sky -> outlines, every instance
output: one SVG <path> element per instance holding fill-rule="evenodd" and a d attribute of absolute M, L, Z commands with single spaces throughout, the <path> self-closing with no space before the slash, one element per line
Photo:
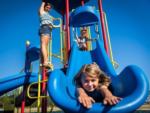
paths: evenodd
<path fill-rule="evenodd" d="M 149 57 L 150 59 L 150 50 L 149 52 L 150 44 L 150 39 L 149 35 L 150 31 L 150 12 L 149 14 L 150 6 L 150 0 L 103 0 L 103 9 L 106 13 L 109 30 L 114 60 L 120 65 L 116 70 L 119 74 L 126 66 L 131 65 L 137 65 L 143 70 L 150 80 L 150 71 L 149 66 L 150 62 Z M 26 40 L 30 41 L 32 46 L 36 46 L 39 47 L 39 38 L 38 34 L 39 24 L 38 9 L 42 0 L 0 0 L 0 64 L 1 62 L 0 69 L 0 78 L 16 74 L 20 72 L 24 66 L 25 54 L 26 49 L 25 44 Z M 59 37 L 54 33 L 53 37 L 53 44 L 54 52 L 58 52 L 57 46 L 58 42 L 57 41 Z M 91 0 L 87 5 L 97 6 L 97 0 Z M 50 13 L 56 17 L 62 17 L 53 9 Z M 37 70 L 34 71 L 37 72 Z"/>

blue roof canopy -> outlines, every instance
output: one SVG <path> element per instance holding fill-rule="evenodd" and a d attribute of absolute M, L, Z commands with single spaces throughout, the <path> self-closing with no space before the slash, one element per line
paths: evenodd
<path fill-rule="evenodd" d="M 65 1 L 67 0 L 46 0 L 53 5 L 55 10 L 61 14 L 63 13 L 61 12 L 65 12 L 66 1 L 65 3 Z M 71 10 L 76 8 L 80 6 L 81 6 L 81 0 L 70 0 L 69 3 L 69 7 L 70 5 L 69 9 L 71 12 Z M 88 2 L 90 0 L 84 0 L 84 3 Z"/>
<path fill-rule="evenodd" d="M 98 13 L 94 7 L 90 6 L 82 6 L 80 7 L 79 7 L 73 11 L 70 15 L 70 26 L 77 27 L 84 26 L 88 26 L 98 23 L 99 19 Z"/>

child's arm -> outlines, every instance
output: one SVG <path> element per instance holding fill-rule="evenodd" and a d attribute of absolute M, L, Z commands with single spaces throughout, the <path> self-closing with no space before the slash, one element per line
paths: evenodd
<path fill-rule="evenodd" d="M 39 15 L 41 15 L 44 11 L 45 0 L 42 0 L 41 7 L 40 5 L 39 11 Z"/>
<path fill-rule="evenodd" d="M 89 108 L 93 107 L 92 106 L 92 103 L 96 103 L 95 102 L 93 98 L 88 96 L 84 90 L 84 89 L 80 87 L 78 88 L 77 89 L 78 100 L 84 107 Z"/>
<path fill-rule="evenodd" d="M 113 95 L 109 89 L 108 90 L 107 86 L 103 85 L 99 88 L 99 90 L 104 98 L 103 102 L 106 106 L 106 104 L 109 105 L 114 105 L 118 103 L 118 102 L 122 100 L 122 98 L 118 97 Z"/>
<path fill-rule="evenodd" d="M 99 39 L 97 38 L 91 38 L 90 40 L 88 37 L 86 41 L 95 41 Z"/>
<path fill-rule="evenodd" d="M 79 44 L 81 40 L 77 37 L 76 38 L 76 39 Z"/>

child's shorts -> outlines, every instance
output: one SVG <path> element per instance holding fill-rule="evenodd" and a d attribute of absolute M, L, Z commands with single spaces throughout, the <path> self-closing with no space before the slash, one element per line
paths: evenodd
<path fill-rule="evenodd" d="M 40 26 L 39 33 L 40 37 L 42 35 L 46 35 L 50 36 L 51 34 L 52 28 L 48 25 L 45 24 L 45 25 Z"/>

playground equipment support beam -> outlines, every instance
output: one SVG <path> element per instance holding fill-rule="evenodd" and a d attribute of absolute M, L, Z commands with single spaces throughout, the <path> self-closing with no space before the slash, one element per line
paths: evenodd
<path fill-rule="evenodd" d="M 42 107 L 41 105 L 42 109 L 42 113 L 47 113 L 47 98 L 42 98 Z M 43 81 L 47 79 L 47 74 L 46 76 L 47 72 L 47 68 L 46 70 L 45 67 L 42 67 L 42 79 Z M 43 82 L 42 85 L 42 95 L 46 96 L 47 95 L 46 82 Z"/>
<path fill-rule="evenodd" d="M 70 34 L 69 21 L 69 0 L 65 0 L 66 4 L 66 30 L 67 44 L 67 52 L 68 56 L 67 54 L 67 60 L 68 60 L 70 52 Z"/>
<path fill-rule="evenodd" d="M 26 88 L 24 85 L 23 90 L 23 99 L 21 103 L 21 113 L 24 113 L 25 105 L 25 96 L 26 90 L 25 92 Z"/>
<path fill-rule="evenodd" d="M 104 42 L 104 46 L 107 54 L 109 55 L 109 49 L 107 41 L 107 38 L 106 31 L 104 18 L 102 4 L 102 0 L 98 0 L 98 4 L 100 13 L 100 18 L 102 30 L 102 33 Z"/>
<path fill-rule="evenodd" d="M 81 0 L 81 5 L 84 6 L 84 0 Z"/>
<path fill-rule="evenodd" d="M 24 113 L 24 110 L 25 110 L 25 103 L 26 101 L 25 101 L 25 96 L 27 91 L 27 84 L 24 85 L 23 87 L 23 98 L 21 103 L 21 113 Z M 30 45 L 29 42 L 26 42 L 26 53 L 27 53 L 27 51 L 29 49 Z M 26 73 L 27 70 L 26 70 L 27 64 L 26 63 L 27 63 L 27 58 L 26 58 L 26 60 L 25 60 L 25 69 L 24 69 L 24 72 Z M 25 80 L 27 80 L 29 78 L 26 76 L 26 79 Z M 31 63 L 29 67 L 31 67 Z M 26 57 L 27 57 L 27 56 Z"/>

